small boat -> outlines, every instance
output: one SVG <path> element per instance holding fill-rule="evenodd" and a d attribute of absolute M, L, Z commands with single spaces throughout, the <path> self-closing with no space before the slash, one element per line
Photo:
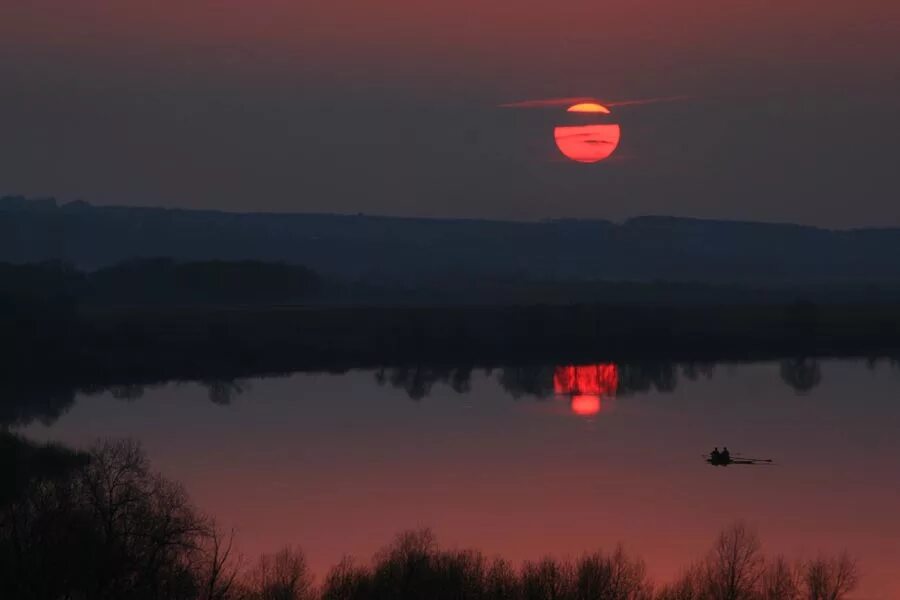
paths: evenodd
<path fill-rule="evenodd" d="M 730 457 L 706 455 L 705 454 L 704 459 L 708 464 L 715 466 L 744 465 L 774 465 L 774 461 L 771 459 L 764 459 L 744 457 L 739 455 L 729 456 Z"/>

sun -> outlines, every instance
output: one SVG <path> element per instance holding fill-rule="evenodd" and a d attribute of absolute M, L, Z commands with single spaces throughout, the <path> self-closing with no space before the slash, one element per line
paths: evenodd
<path fill-rule="evenodd" d="M 592 102 L 581 102 L 568 107 L 567 112 L 574 113 L 589 113 L 610 114 L 610 110 L 606 107 L 600 104 Z"/>
<path fill-rule="evenodd" d="M 554 138 L 557 146 L 561 153 L 572 161 L 583 163 L 593 163 L 601 161 L 611 156 L 618 146 L 622 134 L 618 124 L 597 124 L 599 125 L 565 126 L 556 127 L 554 131 Z"/>
<path fill-rule="evenodd" d="M 557 146 L 561 153 L 572 161 L 583 163 L 594 163 L 604 160 L 613 154 L 618 146 L 621 138 L 621 130 L 618 124 L 601 123 L 593 124 L 566 126 L 559 126 L 554 129 L 554 138 Z M 588 102 L 571 105 L 567 110 L 568 113 L 607 115 L 611 114 L 609 109 L 600 104 Z"/>

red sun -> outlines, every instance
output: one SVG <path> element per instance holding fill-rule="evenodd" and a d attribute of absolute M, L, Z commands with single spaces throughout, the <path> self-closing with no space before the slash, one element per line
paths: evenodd
<path fill-rule="evenodd" d="M 619 144 L 621 133 L 620 126 L 616 124 L 588 124 L 590 125 L 559 126 L 554 129 L 554 136 L 557 147 L 563 155 L 574 161 L 582 163 L 593 163 L 601 161 L 611 156 Z M 609 109 L 599 104 L 593 103 L 580 103 L 569 107 L 566 112 L 573 113 L 606 115 L 610 114 Z"/>

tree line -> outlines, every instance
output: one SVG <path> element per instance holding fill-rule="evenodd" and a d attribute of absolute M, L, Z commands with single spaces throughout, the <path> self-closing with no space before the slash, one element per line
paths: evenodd
<path fill-rule="evenodd" d="M 376 367 L 383 365 L 490 365 L 583 364 L 591 362 L 660 363 L 654 374 L 622 372 L 621 387 L 631 389 L 651 385 L 665 391 L 676 383 L 666 361 L 702 363 L 718 360 L 768 360 L 794 356 L 891 356 L 900 353 L 900 305 L 813 305 L 808 303 L 752 305 L 645 305 L 640 303 L 496 304 L 361 304 L 353 285 L 342 289 L 354 302 L 338 302 L 333 295 L 338 288 L 307 269 L 292 265 L 246 262 L 183 263 L 153 258 L 84 274 L 57 263 L 35 266 L 0 266 L 0 373 L 8 380 L 25 381 L 53 371 L 55 381 L 81 385 L 117 385 L 168 380 L 223 380 L 286 372 Z M 784 379 L 799 390 L 812 389 L 822 376 L 814 360 L 800 360 L 783 364 Z M 421 385 L 411 386 L 418 395 Z"/>
<path fill-rule="evenodd" d="M 707 554 L 687 567 L 676 581 L 658 587 L 651 582 L 644 561 L 620 547 L 585 554 L 573 561 L 547 557 L 517 566 L 501 558 L 491 558 L 476 550 L 442 548 L 429 530 L 403 532 L 365 564 L 346 558 L 316 581 L 301 549 L 291 546 L 246 562 L 237 554 L 234 538 L 193 505 L 183 487 L 155 473 L 138 443 L 126 440 L 99 442 L 84 453 L 53 446 L 39 446 L 10 434 L 0 434 L 6 485 L 0 498 L 0 598 L 45 600 L 419 600 L 842 600 L 859 585 L 857 563 L 845 554 L 799 562 L 765 555 L 757 534 L 740 522 L 720 533 Z"/>

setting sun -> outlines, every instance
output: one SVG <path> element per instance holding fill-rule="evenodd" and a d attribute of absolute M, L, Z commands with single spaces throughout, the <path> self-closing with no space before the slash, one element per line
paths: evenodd
<path fill-rule="evenodd" d="M 621 132 L 619 125 L 615 124 L 601 124 L 597 125 L 567 126 L 555 127 L 554 136 L 557 147 L 563 155 L 574 161 L 582 163 L 592 163 L 601 161 L 611 156 L 618 146 L 620 140 Z"/>
<path fill-rule="evenodd" d="M 590 102 L 584 102 L 582 103 L 578 103 L 571 106 L 567 109 L 567 112 L 574 113 L 591 113 L 610 114 L 610 110 L 601 104 Z"/>

